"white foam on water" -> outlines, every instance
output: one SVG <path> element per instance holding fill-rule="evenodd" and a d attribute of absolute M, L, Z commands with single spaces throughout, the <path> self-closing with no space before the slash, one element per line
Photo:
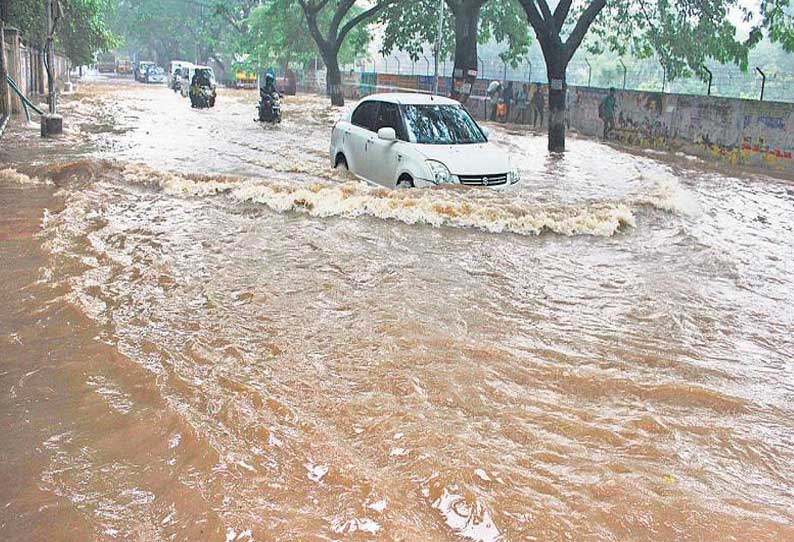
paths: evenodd
<path fill-rule="evenodd" d="M 31 177 L 12 168 L 0 169 L 0 180 L 10 183 L 21 185 L 52 185 L 51 181 L 47 179 L 40 179 L 36 177 Z"/>
<path fill-rule="evenodd" d="M 664 178 L 656 181 L 652 189 L 646 194 L 639 196 L 637 200 L 637 205 L 649 205 L 655 208 L 673 213 L 678 215 L 694 217 L 699 216 L 702 212 L 700 204 L 697 198 L 693 193 L 682 187 L 679 181 L 673 178 Z"/>

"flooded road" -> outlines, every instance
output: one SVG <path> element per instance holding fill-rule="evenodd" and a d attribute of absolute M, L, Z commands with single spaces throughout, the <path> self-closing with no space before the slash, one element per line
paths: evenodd
<path fill-rule="evenodd" d="M 440 189 L 394 191 L 366 186 L 328 167 L 327 143 L 337 111 L 315 97 L 286 98 L 284 125 L 271 130 L 253 123 L 255 92 L 224 91 L 214 110 L 198 111 L 168 89 L 120 81 L 87 81 L 63 105 L 69 131 L 60 141 L 40 141 L 36 128 L 15 127 L 0 146 L 0 417 L 0 531 L 8 540 L 511 541 L 776 541 L 794 538 L 794 184 L 757 175 L 722 173 L 685 156 L 630 153 L 576 138 L 562 158 L 546 154 L 545 138 L 496 128 L 496 139 L 517 157 L 524 181 L 512 191 Z"/>

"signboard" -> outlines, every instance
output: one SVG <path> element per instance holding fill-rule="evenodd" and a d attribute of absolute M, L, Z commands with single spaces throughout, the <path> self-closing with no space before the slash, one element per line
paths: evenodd
<path fill-rule="evenodd" d="M 550 86 L 552 90 L 559 91 L 563 90 L 564 83 L 564 79 L 556 79 L 552 78 L 550 82 Z"/>

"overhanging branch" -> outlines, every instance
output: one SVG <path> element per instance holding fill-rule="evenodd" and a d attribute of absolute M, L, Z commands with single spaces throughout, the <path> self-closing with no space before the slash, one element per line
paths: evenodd
<path fill-rule="evenodd" d="M 592 23 L 606 4 L 606 0 L 592 0 L 578 20 L 573 30 L 564 44 L 565 50 L 566 60 L 569 60 L 577 50 L 590 27 Z"/>
<path fill-rule="evenodd" d="M 372 17 L 387 6 L 396 2 L 398 0 L 383 0 L 370 8 L 350 19 L 340 30 L 337 39 L 337 45 L 340 47 L 346 36 L 355 26 L 367 19 Z"/>

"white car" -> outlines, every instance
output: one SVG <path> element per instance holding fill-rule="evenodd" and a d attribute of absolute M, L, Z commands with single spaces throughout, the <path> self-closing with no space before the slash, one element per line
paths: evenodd
<path fill-rule="evenodd" d="M 405 93 L 371 95 L 361 100 L 353 110 L 335 124 L 332 131 L 330 150 L 332 167 L 345 167 L 365 181 L 391 187 L 424 187 L 447 183 L 478 186 L 501 186 L 517 184 L 520 179 L 519 172 L 512 166 L 509 155 L 488 141 L 488 132 L 480 127 L 460 103 L 444 97 Z"/>
<path fill-rule="evenodd" d="M 166 70 L 168 78 L 168 86 L 175 91 L 179 90 L 179 86 L 181 77 L 181 68 L 192 66 L 193 64 L 187 61 L 176 60 L 172 60 L 168 65 Z"/>

